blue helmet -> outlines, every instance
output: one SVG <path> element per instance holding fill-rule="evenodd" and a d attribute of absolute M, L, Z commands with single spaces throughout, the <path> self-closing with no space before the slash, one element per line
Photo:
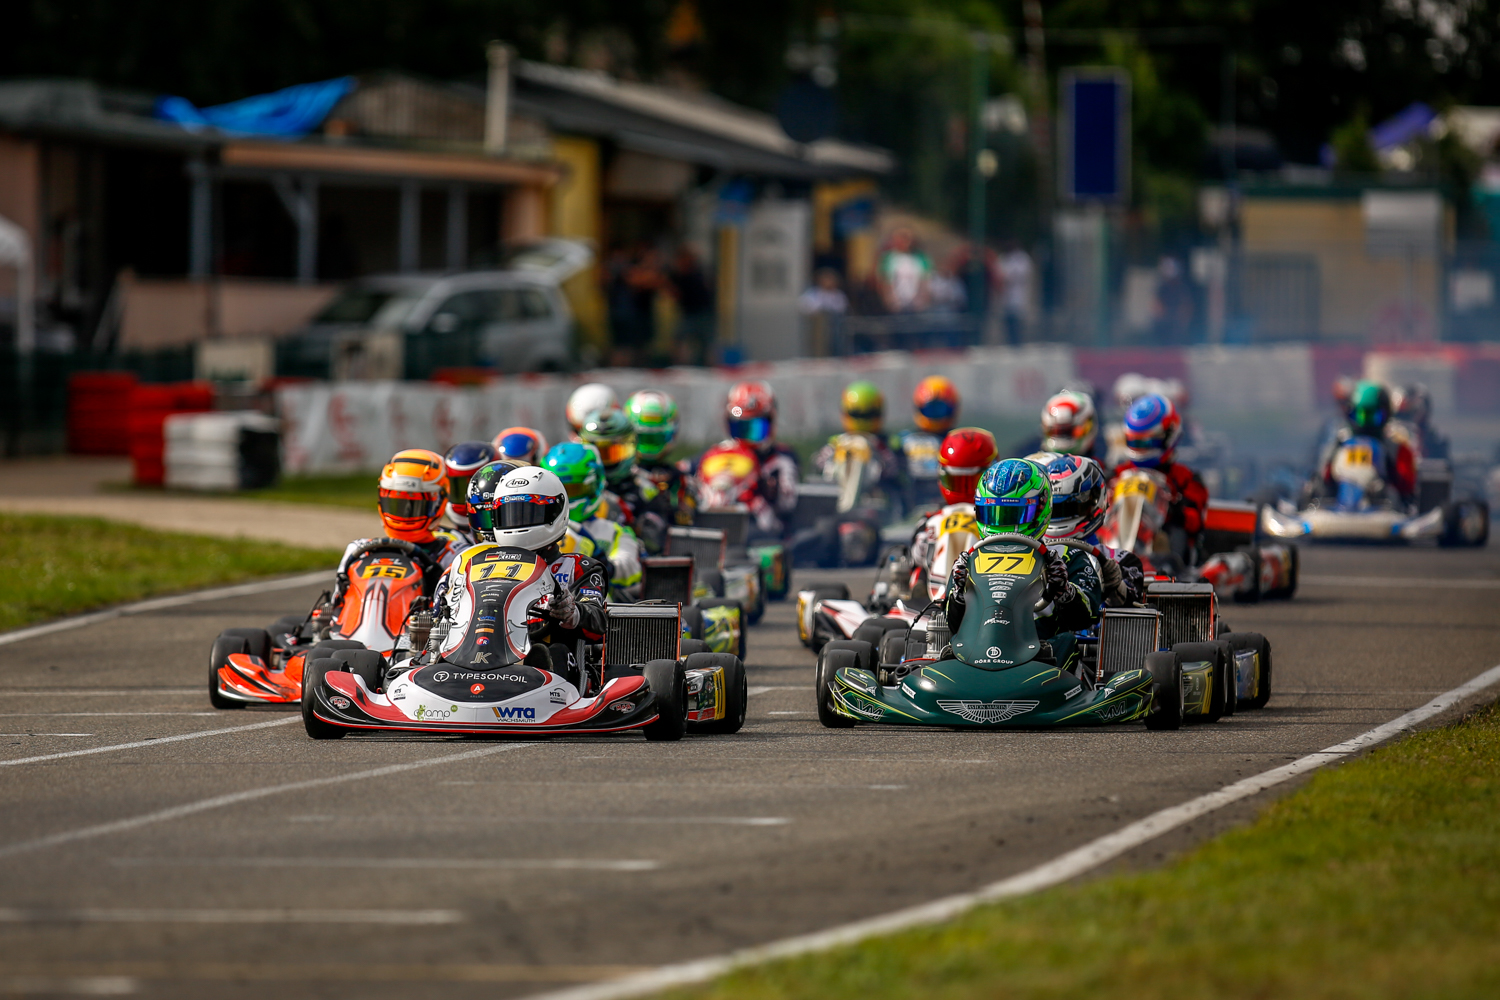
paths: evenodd
<path fill-rule="evenodd" d="M 444 478 L 449 506 L 456 516 L 467 518 L 469 512 L 467 497 L 470 478 L 478 469 L 498 458 L 495 447 L 483 442 L 466 442 L 452 446 L 444 456 Z"/>
<path fill-rule="evenodd" d="M 1024 459 L 1007 459 L 989 466 L 981 476 L 974 503 L 977 527 L 981 535 L 987 537 L 1004 533 L 1016 533 L 1039 539 L 1048 528 L 1052 506 L 1052 491 L 1049 478 L 1040 465 Z"/>
<path fill-rule="evenodd" d="M 1170 461 L 1182 428 L 1181 419 L 1172 401 L 1161 394 L 1149 393 L 1135 400 L 1126 412 L 1124 423 L 1125 444 L 1132 462 L 1138 466 L 1152 468 Z"/>

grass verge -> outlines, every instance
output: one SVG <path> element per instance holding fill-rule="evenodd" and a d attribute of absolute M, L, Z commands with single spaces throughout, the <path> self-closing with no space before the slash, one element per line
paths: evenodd
<path fill-rule="evenodd" d="M 373 511 L 377 508 L 379 470 L 353 473 L 291 477 L 282 478 L 273 486 L 256 490 L 229 492 L 213 492 L 182 490 L 166 490 L 156 486 L 137 486 L 128 482 L 103 484 L 102 489 L 107 492 L 177 496 L 205 499 L 221 498 L 263 500 L 279 502 L 328 505 Z"/>
<path fill-rule="evenodd" d="M 1268 807 L 1254 824 L 1211 841 L 1159 871 L 1117 875 L 979 909 L 954 922 L 801 959 L 741 971 L 700 989 L 673 992 L 674 997 L 841 1000 L 888 998 L 1190 998 L 1492 998 L 1500 994 L 1500 709 L 1493 704 L 1453 726 L 1412 736 L 1354 762 L 1318 773 L 1306 787 Z"/>
<path fill-rule="evenodd" d="M 251 579 L 335 567 L 340 554 L 337 550 L 312 550 L 249 540 L 223 539 L 163 532 L 102 520 L 30 515 L 0 514 L 0 535 L 6 539 L 0 550 L 0 629 L 10 629 L 69 614 L 164 593 L 178 592 Z"/>

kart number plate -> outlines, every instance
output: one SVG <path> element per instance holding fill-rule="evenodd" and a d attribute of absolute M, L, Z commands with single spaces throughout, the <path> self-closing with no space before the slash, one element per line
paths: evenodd
<path fill-rule="evenodd" d="M 963 512 L 955 512 L 946 516 L 941 526 L 939 534 L 946 534 L 957 531 L 962 531 L 973 533 L 976 524 L 975 517 L 971 514 Z"/>
<path fill-rule="evenodd" d="M 1145 477 L 1140 478 L 1124 478 L 1117 484 L 1114 492 L 1116 498 L 1137 494 L 1145 497 L 1148 502 L 1154 500 L 1155 494 L 1155 484 Z"/>
<path fill-rule="evenodd" d="M 1035 570 L 1035 555 L 1031 553 L 992 553 L 982 552 L 977 554 L 973 571 L 978 574 L 1027 575 Z"/>
<path fill-rule="evenodd" d="M 383 578 L 405 579 L 410 573 L 408 567 L 397 564 L 378 564 L 363 567 L 359 572 L 359 576 L 364 579 Z"/>
<path fill-rule="evenodd" d="M 526 577 L 535 564 L 516 561 L 498 561 L 492 562 L 471 564 L 468 575 L 469 581 L 479 581 L 491 579 L 522 579 Z"/>

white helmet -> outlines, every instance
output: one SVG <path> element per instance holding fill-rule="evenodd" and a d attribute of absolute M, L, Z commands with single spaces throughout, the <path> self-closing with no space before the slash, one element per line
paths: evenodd
<path fill-rule="evenodd" d="M 1041 452 L 1026 456 L 1027 460 L 1039 465 L 1047 475 L 1052 487 L 1053 505 L 1043 541 L 1050 543 L 1069 538 L 1087 539 L 1102 526 L 1107 506 L 1107 478 L 1098 463 L 1091 458 L 1078 455 Z"/>
<path fill-rule="evenodd" d="M 503 463 L 495 463 L 477 472 L 470 484 L 470 523 L 481 537 L 499 544 L 537 551 L 563 538 L 568 524 L 568 495 L 562 481 L 553 472 L 534 466 L 509 471 L 498 483 L 485 474 Z"/>
<path fill-rule="evenodd" d="M 589 415 L 598 410 L 618 409 L 620 405 L 617 394 L 613 388 L 605 384 L 596 382 L 580 386 L 571 394 L 566 405 L 565 412 L 567 423 L 576 435 Z"/>
<path fill-rule="evenodd" d="M 1045 452 L 1085 455 L 1092 453 L 1097 433 L 1097 420 L 1093 400 L 1086 394 L 1071 390 L 1063 390 L 1048 400 L 1041 415 L 1042 447 Z"/>

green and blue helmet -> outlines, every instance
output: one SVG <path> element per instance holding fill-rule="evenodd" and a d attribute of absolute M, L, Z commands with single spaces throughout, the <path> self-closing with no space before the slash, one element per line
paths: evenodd
<path fill-rule="evenodd" d="M 1349 397 L 1348 406 L 1349 419 L 1354 429 L 1364 434 L 1379 436 L 1390 418 L 1391 404 L 1389 391 L 1380 383 L 1366 380 L 1356 384 Z"/>
<path fill-rule="evenodd" d="M 600 455 L 607 482 L 620 482 L 630 477 L 635 466 L 636 448 L 636 433 L 630 418 L 618 408 L 596 411 L 588 415 L 578 430 L 578 437 L 583 443 L 594 446 Z"/>
<path fill-rule="evenodd" d="M 1048 475 L 1040 466 L 1024 459 L 1006 459 L 991 465 L 981 475 L 975 498 L 975 512 L 978 531 L 984 538 L 1006 533 L 1016 533 L 1040 540 L 1050 523 L 1052 507 L 1052 490 Z"/>
<path fill-rule="evenodd" d="M 625 405 L 625 411 L 636 432 L 636 447 L 639 454 L 651 458 L 657 457 L 668 449 L 675 435 L 678 417 L 676 404 L 668 394 L 657 390 L 644 390 L 635 393 L 628 398 Z"/>
<path fill-rule="evenodd" d="M 577 524 L 590 519 L 603 493 L 605 480 L 603 465 L 595 448 L 591 445 L 575 442 L 567 442 L 553 447 L 542 460 L 542 467 L 556 475 L 563 484 L 568 496 L 569 518 Z"/>

